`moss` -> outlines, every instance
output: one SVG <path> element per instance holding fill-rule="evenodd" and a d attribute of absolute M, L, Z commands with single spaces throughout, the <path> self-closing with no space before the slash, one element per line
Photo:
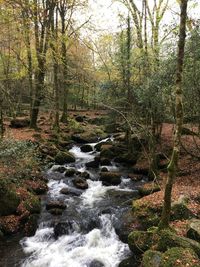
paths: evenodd
<path fill-rule="evenodd" d="M 147 250 L 143 255 L 142 264 L 143 267 L 160 267 L 160 265 L 162 258 L 162 253 L 158 251 L 151 250 Z"/>
<path fill-rule="evenodd" d="M 153 226 L 157 226 L 160 220 L 161 211 L 161 207 L 156 206 L 155 208 L 152 204 L 151 207 L 146 201 L 142 201 L 142 199 L 138 199 L 140 200 L 135 200 L 133 201 L 132 210 L 134 212 L 134 216 L 140 221 L 141 225 L 144 229 L 147 229 Z"/>
<path fill-rule="evenodd" d="M 185 266 L 190 267 L 200 267 L 200 262 L 197 255 L 196 255 L 194 251 L 190 249 L 186 249 L 178 247 L 174 247 L 165 252 L 162 257 L 162 260 L 159 266 L 162 267 L 172 267 L 176 266 L 185 267 Z M 147 265 L 143 267 L 148 267 L 148 265 Z M 153 264 L 152 266 L 154 266 Z"/>
<path fill-rule="evenodd" d="M 67 163 L 75 162 L 75 157 L 69 152 L 63 152 L 59 151 L 55 157 L 55 162 L 58 164 L 62 164 L 60 165 Z"/>
<path fill-rule="evenodd" d="M 160 191 L 160 186 L 157 184 L 153 183 L 150 183 L 146 184 L 139 188 L 139 194 L 142 196 L 146 196 L 152 194 L 152 193 Z"/>
<path fill-rule="evenodd" d="M 179 236 L 169 230 L 163 230 L 159 232 L 160 237 L 159 240 L 157 244 L 157 250 L 165 252 L 168 249 L 174 247 L 179 247 L 187 249 L 191 249 L 195 251 L 195 252 L 200 258 L 200 244 L 197 242 L 191 239 Z"/>
<path fill-rule="evenodd" d="M 150 230 L 148 231 L 134 231 L 129 234 L 128 239 L 128 244 L 131 251 L 136 254 L 141 254 L 149 249 L 155 244 L 156 244 L 159 238 L 159 237 L 156 231 L 154 230 Z"/>
<path fill-rule="evenodd" d="M 20 200 L 18 196 L 14 190 L 10 189 L 10 183 L 5 179 L 0 179 L 0 215 L 4 216 L 8 215 L 13 214 L 15 213 L 20 202 Z"/>
<path fill-rule="evenodd" d="M 40 213 L 41 209 L 41 205 L 40 201 L 38 197 L 32 194 L 30 194 L 28 198 L 28 200 L 27 198 L 24 202 L 24 206 L 29 212 L 33 214 L 36 213 Z"/>
<path fill-rule="evenodd" d="M 100 157 L 102 158 L 106 158 L 110 159 L 114 158 L 115 155 L 114 154 L 110 149 L 103 149 L 100 153 Z"/>

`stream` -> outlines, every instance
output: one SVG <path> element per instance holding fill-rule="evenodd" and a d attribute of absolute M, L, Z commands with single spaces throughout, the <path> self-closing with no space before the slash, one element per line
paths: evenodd
<path fill-rule="evenodd" d="M 65 165 L 66 169 L 74 168 L 81 173 L 87 171 L 91 177 L 87 179 L 88 189 L 82 190 L 75 188 L 72 182 L 73 177 L 65 177 L 64 173 L 60 173 L 55 170 L 62 166 L 56 165 L 52 166 L 47 172 L 48 184 L 49 189 L 47 194 L 42 199 L 42 210 L 37 231 L 34 236 L 21 239 L 19 243 L 21 247 L 21 251 L 17 246 L 20 256 L 16 255 L 21 259 L 17 263 L 3 266 L 5 267 L 9 266 L 32 267 L 117 267 L 122 260 L 130 255 L 130 251 L 127 244 L 120 241 L 115 229 L 119 223 L 123 213 L 131 207 L 127 203 L 128 197 L 122 197 L 129 193 L 137 196 L 137 184 L 127 178 L 128 169 L 113 162 L 111 166 L 105 166 L 110 171 L 114 171 L 123 173 L 121 185 L 115 186 L 104 186 L 99 179 L 99 174 L 102 166 L 97 169 L 87 168 L 85 164 L 93 160 L 99 154 L 94 147 L 97 143 L 92 143 L 93 151 L 88 153 L 81 152 L 79 145 L 74 145 L 70 151 L 76 157 L 76 162 Z M 61 215 L 52 215 L 46 209 L 46 204 L 50 201 L 58 201 L 64 203 L 66 207 Z M 68 190 L 72 193 L 66 195 L 59 192 L 64 188 Z"/>

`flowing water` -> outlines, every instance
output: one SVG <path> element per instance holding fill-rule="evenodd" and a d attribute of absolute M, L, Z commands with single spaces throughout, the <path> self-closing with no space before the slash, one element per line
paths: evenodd
<path fill-rule="evenodd" d="M 82 153 L 79 146 L 74 146 L 71 150 L 76 159 L 75 163 L 66 165 L 66 168 L 74 168 L 80 172 L 87 171 L 90 175 L 90 179 L 87 180 L 88 184 L 88 190 L 83 190 L 75 189 L 72 182 L 72 177 L 65 177 L 65 175 L 54 171 L 59 165 L 54 165 L 47 173 L 49 190 L 46 196 L 42 199 L 43 209 L 40 218 L 38 229 L 33 237 L 24 238 L 19 242 L 23 250 L 19 252 L 23 255 L 18 263 L 14 265 L 4 265 L 5 267 L 10 266 L 33 267 L 117 267 L 122 260 L 127 257 L 130 253 L 128 245 L 120 241 L 114 226 L 118 224 L 121 215 L 127 208 L 123 198 L 116 197 L 112 192 L 136 192 L 134 183 L 124 176 L 120 185 L 116 186 L 104 186 L 99 179 L 99 175 L 100 169 L 87 169 L 85 165 L 88 162 L 93 160 L 99 153 L 95 151 L 88 153 Z M 61 216 L 52 215 L 46 211 L 46 203 L 52 200 L 65 202 L 66 208 Z M 55 226 L 60 224 L 65 232 L 60 236 L 55 234 Z M 113 163 L 112 166 L 106 167 L 111 171 L 122 171 L 121 167 Z M 73 195 L 64 195 L 59 192 L 63 188 L 67 188 L 73 192 Z M 91 144 L 94 148 L 95 144 Z"/>

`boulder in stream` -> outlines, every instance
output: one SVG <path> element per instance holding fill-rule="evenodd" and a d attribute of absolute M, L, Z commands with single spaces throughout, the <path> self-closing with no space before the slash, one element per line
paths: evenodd
<path fill-rule="evenodd" d="M 89 152 L 93 151 L 93 149 L 91 145 L 87 144 L 84 145 L 80 147 L 82 148 L 80 148 L 82 152 Z"/>
<path fill-rule="evenodd" d="M 63 210 L 66 209 L 66 205 L 62 202 L 58 201 L 51 201 L 46 204 L 46 209 L 48 210 L 55 209 L 59 209 Z"/>
<path fill-rule="evenodd" d="M 57 223 L 54 227 L 54 234 L 56 237 L 57 238 L 63 235 L 70 235 L 68 234 L 72 233 L 73 229 L 73 222 L 69 221 L 65 221 L 67 222 L 61 222 Z"/>
<path fill-rule="evenodd" d="M 77 187 L 79 189 L 84 189 L 82 190 L 88 189 L 88 184 L 86 180 L 82 178 L 76 178 L 72 180 L 73 183 L 75 187 Z"/>
<path fill-rule="evenodd" d="M 63 164 L 75 162 L 75 157 L 69 152 L 65 152 L 59 151 L 55 157 L 55 161 L 56 163 L 61 165 Z"/>
<path fill-rule="evenodd" d="M 101 172 L 100 175 L 100 179 L 103 183 L 105 185 L 119 185 L 121 182 L 121 175 L 120 173 L 112 172 Z"/>
<path fill-rule="evenodd" d="M 74 175 L 76 172 L 77 171 L 73 168 L 69 168 L 71 169 L 66 169 L 65 175 L 66 177 L 70 177 Z"/>

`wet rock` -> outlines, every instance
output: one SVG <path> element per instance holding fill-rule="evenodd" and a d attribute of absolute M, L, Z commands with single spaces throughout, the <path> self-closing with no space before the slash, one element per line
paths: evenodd
<path fill-rule="evenodd" d="M 132 256 L 133 257 L 130 257 L 126 259 L 125 259 L 121 262 L 120 263 L 118 267 L 136 267 L 140 266 L 139 261 L 136 257 Z M 152 267 L 154 267 L 153 265 Z"/>
<path fill-rule="evenodd" d="M 94 260 L 90 263 L 89 267 L 104 267 L 104 264 L 99 261 L 95 260 Z"/>
<path fill-rule="evenodd" d="M 83 190 L 88 189 L 88 184 L 86 180 L 81 178 L 76 178 L 72 180 L 73 183 L 75 187 L 79 188 L 77 189 L 82 189 Z"/>
<path fill-rule="evenodd" d="M 46 204 L 46 208 L 47 210 L 56 209 L 62 209 L 62 210 L 66 209 L 66 205 L 64 203 L 57 201 L 51 201 Z"/>
<path fill-rule="evenodd" d="M 133 231 L 133 227 L 134 217 L 133 213 L 129 210 L 127 211 L 122 213 L 118 218 L 114 220 L 113 225 L 115 229 L 116 233 L 119 237 L 120 240 L 125 243 L 128 243 L 128 238 L 129 234 Z"/>
<path fill-rule="evenodd" d="M 74 175 L 76 172 L 76 170 L 72 168 L 68 169 L 66 169 L 65 175 L 66 177 L 70 177 Z"/>
<path fill-rule="evenodd" d="M 26 118 L 17 118 L 12 120 L 11 119 L 10 126 L 12 128 L 21 128 L 28 127 L 30 123 L 30 120 Z"/>
<path fill-rule="evenodd" d="M 64 173 L 66 170 L 67 169 L 63 166 L 61 166 L 59 167 L 55 169 L 54 168 L 54 172 Z"/>
<path fill-rule="evenodd" d="M 189 223 L 187 234 L 187 237 L 197 241 L 200 242 L 200 220 L 194 219 L 195 220 L 191 220 Z"/>
<path fill-rule="evenodd" d="M 102 167 L 104 168 L 101 168 L 101 172 L 108 172 L 108 169 L 106 167 Z"/>
<path fill-rule="evenodd" d="M 82 193 L 83 192 L 77 189 L 71 188 L 64 187 L 66 188 L 62 188 L 60 191 L 61 194 L 70 195 L 76 196 L 80 196 Z"/>
<path fill-rule="evenodd" d="M 110 160 L 105 158 L 101 158 L 100 163 L 101 165 L 108 166 L 112 165 L 112 164 Z"/>
<path fill-rule="evenodd" d="M 98 137 L 95 135 L 93 134 L 95 133 L 89 134 L 88 134 L 82 133 L 84 134 L 79 134 L 73 135 L 72 134 L 71 139 L 77 143 L 82 144 L 88 143 L 92 143 L 98 141 Z"/>
<path fill-rule="evenodd" d="M 68 235 L 72 233 L 73 229 L 73 222 L 69 221 L 65 221 L 67 222 L 61 222 L 57 223 L 54 227 L 54 233 L 56 237 L 56 238 L 61 236 L 64 235 Z"/>
<path fill-rule="evenodd" d="M 87 172 L 85 171 L 81 173 L 80 172 L 80 176 L 85 179 L 90 179 L 90 174 Z"/>
<path fill-rule="evenodd" d="M 107 159 L 112 159 L 116 156 L 115 155 L 111 149 L 110 147 L 106 148 L 103 148 L 100 153 L 100 158 Z M 101 146 L 104 147 L 105 147 L 105 145 Z"/>
<path fill-rule="evenodd" d="M 91 168 L 98 168 L 100 164 L 100 162 L 99 158 L 95 158 L 94 160 L 89 162 L 85 164 L 86 167 Z"/>
<path fill-rule="evenodd" d="M 121 182 L 121 175 L 120 173 L 110 172 L 101 172 L 100 175 L 100 179 L 103 183 L 105 185 L 119 185 Z"/>
<path fill-rule="evenodd" d="M 75 157 L 69 152 L 63 152 L 59 151 L 56 156 L 55 158 L 55 162 L 58 164 L 62 165 L 63 164 L 75 162 Z"/>
<path fill-rule="evenodd" d="M 10 182 L 5 179 L 0 179 L 0 214 L 1 216 L 13 214 L 15 213 L 20 202 L 19 196 L 17 195 L 15 191 L 10 189 Z"/>
<path fill-rule="evenodd" d="M 114 160 L 116 162 L 121 164 L 134 165 L 137 163 L 138 157 L 139 159 L 138 153 L 127 153 L 123 154 L 121 156 L 117 156 Z"/>
<path fill-rule="evenodd" d="M 112 198 L 121 199 L 124 201 L 131 199 L 132 200 L 138 198 L 138 192 L 139 191 L 135 190 L 128 191 L 122 190 L 111 189 L 107 191 L 107 195 Z"/>
<path fill-rule="evenodd" d="M 82 148 L 80 148 L 82 152 L 89 152 L 93 151 L 93 149 L 91 145 L 87 144 L 84 145 L 80 147 Z"/>
<path fill-rule="evenodd" d="M 53 215 L 62 215 L 63 211 L 63 209 L 55 208 L 51 209 L 50 208 L 49 213 L 51 213 Z"/>
<path fill-rule="evenodd" d="M 94 146 L 95 150 L 100 152 L 101 151 L 101 147 L 104 145 L 112 145 L 111 141 L 109 140 L 105 142 L 102 142 L 98 143 Z"/>

